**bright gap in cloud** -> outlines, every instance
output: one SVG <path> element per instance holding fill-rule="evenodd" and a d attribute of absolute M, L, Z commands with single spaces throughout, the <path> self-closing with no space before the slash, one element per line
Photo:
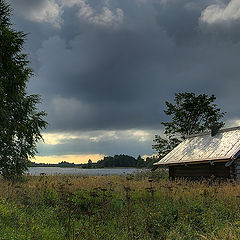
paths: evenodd
<path fill-rule="evenodd" d="M 231 21 L 235 21 L 240 19 L 240 1 L 238 0 L 232 0 L 226 5 L 221 2 L 216 3 L 218 4 L 214 4 L 209 6 L 203 11 L 202 11 L 200 19 L 201 22 L 206 23 L 210 25 L 224 23 L 230 23 Z"/>
<path fill-rule="evenodd" d="M 19 3 L 20 2 L 15 3 L 16 0 L 12 0 L 14 4 L 18 4 L 20 7 L 20 11 L 19 13 L 29 20 L 35 22 L 52 24 L 51 25 L 56 28 L 61 28 L 61 25 L 64 23 L 63 14 L 66 8 L 72 8 L 74 7 L 78 8 L 78 16 L 80 20 L 83 20 L 91 24 L 105 26 L 113 26 L 113 27 L 117 26 L 123 22 L 124 14 L 123 10 L 119 8 L 111 9 L 109 1 L 105 0 L 101 1 L 101 11 L 98 10 L 86 0 L 42 0 L 35 4 L 26 5 Z"/>

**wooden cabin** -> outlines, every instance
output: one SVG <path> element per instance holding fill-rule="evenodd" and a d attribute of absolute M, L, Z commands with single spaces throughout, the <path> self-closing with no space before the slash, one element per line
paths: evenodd
<path fill-rule="evenodd" d="M 216 131 L 205 132 L 198 134 L 187 136 L 185 140 L 182 142 L 158 162 L 153 165 L 157 166 L 164 166 L 169 168 L 169 175 L 170 179 L 181 178 L 213 178 L 235 179 L 240 181 L 240 127 L 235 127 L 233 128 L 223 129 Z"/>

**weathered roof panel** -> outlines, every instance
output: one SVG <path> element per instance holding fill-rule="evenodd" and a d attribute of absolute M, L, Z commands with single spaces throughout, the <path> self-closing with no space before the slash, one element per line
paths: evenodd
<path fill-rule="evenodd" d="M 154 165 L 166 165 L 173 164 L 190 163 L 206 161 L 213 160 L 217 161 L 221 160 L 234 159 L 240 151 L 240 127 L 234 127 L 236 128 L 223 129 L 219 131 L 216 135 L 212 137 L 210 132 L 205 132 L 201 134 L 197 134 L 195 135 L 189 136 L 181 143 L 163 158 L 158 162 Z"/>

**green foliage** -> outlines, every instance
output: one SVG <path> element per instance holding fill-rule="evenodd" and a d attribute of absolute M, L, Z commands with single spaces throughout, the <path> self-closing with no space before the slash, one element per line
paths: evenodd
<path fill-rule="evenodd" d="M 167 180 L 169 177 L 169 173 L 167 169 L 159 168 L 153 171 L 149 171 L 151 170 L 145 171 L 137 172 L 133 174 L 133 178 L 137 180 L 141 180 L 146 179 L 148 178 L 153 180 L 154 181 Z"/>
<path fill-rule="evenodd" d="M 155 139 L 153 141 L 155 142 L 152 147 L 154 149 L 158 152 L 158 155 L 160 159 L 164 157 L 166 155 L 181 142 L 181 140 L 177 138 L 173 135 L 165 135 L 165 137 L 164 138 L 159 135 L 155 135 Z"/>
<path fill-rule="evenodd" d="M 33 75 L 32 70 L 29 66 L 29 62 L 27 59 L 27 55 L 22 53 L 22 50 L 26 35 L 22 32 L 16 31 L 11 28 L 10 17 L 11 10 L 8 4 L 4 1 L 0 1 L 0 103 L 1 101 L 0 112 L 0 174 L 7 178 L 11 178 L 17 175 L 21 175 L 27 168 L 29 162 L 29 158 L 33 157 L 37 151 L 36 144 L 42 137 L 39 131 L 47 126 L 43 118 L 46 116 L 45 112 L 41 111 L 37 111 L 36 105 L 40 103 L 40 97 L 37 95 L 26 95 L 26 85 L 29 79 Z"/>
<path fill-rule="evenodd" d="M 90 159 L 89 158 L 87 165 L 88 168 L 92 168 L 93 166 L 92 160 Z"/>
<path fill-rule="evenodd" d="M 75 164 L 74 163 L 70 163 L 65 161 L 63 161 L 57 164 L 52 164 L 53 166 L 62 167 L 75 167 Z M 43 166 L 47 166 L 45 165 L 43 164 Z M 50 166 L 52 165 L 50 164 L 49 164 Z M 40 165 L 39 163 L 38 165 Z"/>
<path fill-rule="evenodd" d="M 184 92 L 186 93 L 175 93 L 174 104 L 166 101 L 167 110 L 164 111 L 167 116 L 172 116 L 172 120 L 169 122 L 162 122 L 165 128 L 164 134 L 165 138 L 158 135 L 155 136 L 153 148 L 157 151 L 160 157 L 163 157 L 182 141 L 187 135 L 194 134 L 198 133 L 211 128 L 213 126 L 220 128 L 224 126 L 224 124 L 221 120 L 224 116 L 225 113 L 220 110 L 214 102 L 216 99 L 215 95 L 209 96 L 205 94 L 201 94 L 197 96 L 193 93 Z"/>
<path fill-rule="evenodd" d="M 139 155 L 137 159 L 137 162 L 136 167 L 139 168 L 145 167 L 145 163 L 143 158 Z"/>
<path fill-rule="evenodd" d="M 160 159 L 156 156 L 150 156 L 152 157 L 147 157 L 145 163 L 145 167 L 150 168 L 152 168 L 154 163 L 158 162 L 159 160 Z"/>
<path fill-rule="evenodd" d="M 152 168 L 154 163 L 158 161 L 158 158 L 154 157 L 147 157 L 145 161 L 140 155 L 139 155 L 137 159 L 134 158 L 134 157 L 122 154 L 118 155 L 113 156 L 115 157 L 110 156 L 106 156 L 103 160 L 101 160 L 91 166 L 99 168 L 110 167 L 128 167 L 147 168 Z M 87 168 L 89 164 L 85 164 L 85 168 Z"/>
<path fill-rule="evenodd" d="M 39 209 L 34 209 L 34 211 L 30 213 L 27 209 L 23 206 L 18 205 L 1 200 L 0 203 L 0 239 L 3 240 L 38 240 L 63 240 L 62 235 L 63 235 L 61 227 L 58 222 L 57 218 L 54 214 L 53 210 L 47 207 Z"/>
<path fill-rule="evenodd" d="M 173 182 L 161 179 L 151 179 L 147 176 L 140 179 L 121 177 L 116 178 L 108 177 L 59 177 L 28 177 L 29 182 L 14 184 L 0 180 L 0 239 L 23 239 L 57 240 L 68 239 L 72 240 L 87 239 L 114 239 L 118 240 L 133 239 L 149 240 L 158 239 L 191 239 L 195 240 L 202 239 L 238 240 L 240 236 L 240 221 L 239 217 L 240 211 L 238 194 L 240 190 L 240 186 L 234 183 L 225 183 L 221 185 L 207 182 L 197 183 L 181 181 Z M 24 195 L 28 197 L 28 201 L 22 201 Z M 112 184 L 109 188 L 109 180 Z M 56 185 L 54 178 L 58 181 Z M 91 181 L 93 185 L 88 185 Z"/>
<path fill-rule="evenodd" d="M 97 162 L 97 165 L 100 167 L 136 167 L 137 165 L 137 161 L 134 157 L 122 154 L 118 155 L 116 155 L 113 157 L 110 156 L 104 157 L 104 159 Z"/>
<path fill-rule="evenodd" d="M 44 205 L 51 206 L 55 207 L 56 206 L 58 201 L 59 201 L 59 195 L 57 191 L 55 189 L 51 188 L 46 188 L 42 191 L 42 195 L 43 203 Z"/>

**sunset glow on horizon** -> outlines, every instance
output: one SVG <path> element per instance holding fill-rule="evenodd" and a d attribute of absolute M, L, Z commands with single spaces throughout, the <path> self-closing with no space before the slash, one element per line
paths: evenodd
<path fill-rule="evenodd" d="M 43 156 L 37 156 L 33 159 L 31 159 L 32 162 L 39 163 L 43 163 L 56 164 L 64 161 L 77 164 L 87 163 L 90 158 L 93 161 L 91 162 L 96 162 L 104 158 L 104 155 L 96 154 L 82 155 L 80 154 L 78 155 L 61 155 Z"/>

